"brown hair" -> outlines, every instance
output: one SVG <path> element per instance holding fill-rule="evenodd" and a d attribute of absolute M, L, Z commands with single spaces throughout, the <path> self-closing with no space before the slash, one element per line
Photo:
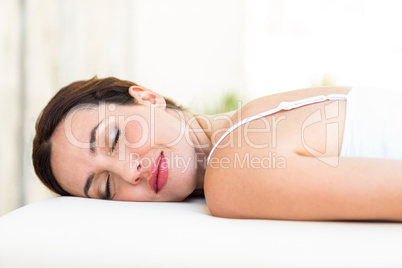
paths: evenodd
<path fill-rule="evenodd" d="M 65 196 L 71 196 L 71 194 L 64 190 L 57 181 L 53 173 L 50 160 L 52 147 L 50 140 L 55 130 L 61 121 L 67 116 L 68 112 L 78 105 L 83 104 L 99 104 L 99 102 L 112 103 L 119 105 L 135 104 L 135 100 L 128 92 L 128 88 L 137 84 L 111 77 L 100 79 L 95 77 L 89 80 L 77 81 L 59 90 L 42 111 L 36 123 L 36 134 L 33 143 L 33 149 L 32 158 L 35 171 L 40 180 L 51 190 L 56 193 Z M 166 102 L 168 108 L 183 110 L 183 108 L 170 99 L 165 98 Z"/>

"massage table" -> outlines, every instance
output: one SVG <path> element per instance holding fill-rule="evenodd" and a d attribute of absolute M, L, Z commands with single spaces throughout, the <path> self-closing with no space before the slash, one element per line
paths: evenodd
<path fill-rule="evenodd" d="M 189 198 L 183 202 L 163 202 L 159 203 L 107 201 L 74 197 L 55 197 L 27 205 L 0 217 L 0 268 L 23 267 L 35 268 L 90 267 L 211 267 L 364 267 L 402 267 L 402 223 L 386 222 L 364 222 L 346 221 L 320 222 L 240 219 L 228 219 L 211 216 L 203 198 Z"/>

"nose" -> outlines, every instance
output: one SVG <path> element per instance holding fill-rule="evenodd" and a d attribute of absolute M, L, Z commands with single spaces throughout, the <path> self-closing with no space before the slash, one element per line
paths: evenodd
<path fill-rule="evenodd" d="M 128 161 L 116 159 L 113 160 L 115 161 L 110 161 L 109 164 L 109 168 L 110 172 L 119 178 L 131 184 L 135 185 L 141 182 L 142 178 L 142 165 L 140 161 L 139 160 L 135 161 Z"/>
<path fill-rule="evenodd" d="M 142 167 L 141 163 L 137 163 L 133 165 L 132 164 L 131 170 L 132 168 L 135 175 L 131 178 L 129 177 L 128 176 L 127 181 L 132 183 L 133 184 L 138 184 L 141 180 L 141 175 Z"/>

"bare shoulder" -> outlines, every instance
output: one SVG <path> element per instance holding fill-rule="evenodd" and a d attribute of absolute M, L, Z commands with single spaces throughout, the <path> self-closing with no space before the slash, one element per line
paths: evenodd
<path fill-rule="evenodd" d="M 277 132 L 272 132 L 272 127 L 263 129 L 268 125 L 273 126 L 269 120 L 266 125 L 262 120 L 253 122 L 254 131 L 247 133 L 247 124 L 235 130 L 222 141 L 222 145 L 212 155 L 205 174 L 204 188 L 207 204 L 212 214 L 219 217 L 238 218 L 255 218 L 293 220 L 340 220 L 351 219 L 392 220 L 401 221 L 402 199 L 402 160 L 394 160 L 359 158 L 341 158 L 336 154 L 327 154 L 320 157 L 315 157 L 296 149 L 300 135 L 296 127 L 312 112 L 307 109 L 322 109 L 318 105 L 286 115 L 289 123 L 279 124 Z M 270 101 L 275 108 L 280 101 L 290 101 L 322 94 L 345 94 L 351 89 L 346 87 L 338 90 L 329 88 L 300 90 L 286 95 L 266 97 L 264 108 Z M 319 140 L 321 128 L 313 128 L 312 141 Z M 252 105 L 250 114 L 259 110 L 258 105 Z M 315 146 L 320 146 L 320 143 L 310 143 Z"/>
<path fill-rule="evenodd" d="M 230 218 L 261 218 L 254 214 L 246 214 L 251 212 L 250 208 L 261 206 L 255 193 L 256 189 L 260 188 L 260 181 L 280 179 L 284 174 L 280 171 L 287 168 L 288 164 L 286 154 L 277 150 L 268 150 L 252 148 L 244 148 L 249 146 L 243 144 L 242 148 L 230 147 L 217 149 L 209 161 L 204 180 L 204 191 L 207 204 L 210 211 L 214 216 Z M 237 139 L 237 135 L 234 135 L 233 140 Z M 250 198 L 257 198 L 254 202 Z"/>
<path fill-rule="evenodd" d="M 277 107 L 280 103 L 284 101 L 289 102 L 307 98 L 316 96 L 320 95 L 339 94 L 348 94 L 352 87 L 348 86 L 326 86 L 324 87 L 320 87 L 308 88 L 293 90 L 265 96 L 255 99 L 245 104 L 241 111 L 243 119 L 244 118 L 253 114 L 256 114 L 268 109 L 272 109 Z M 237 114 L 233 115 L 237 117 Z"/>

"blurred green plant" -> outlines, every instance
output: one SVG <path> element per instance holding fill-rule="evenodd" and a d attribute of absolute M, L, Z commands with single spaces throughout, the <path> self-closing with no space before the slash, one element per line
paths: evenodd
<path fill-rule="evenodd" d="M 337 83 L 333 77 L 329 74 L 324 74 L 321 79 L 317 81 L 313 81 L 311 84 L 311 87 L 330 86 L 334 86 L 338 84 Z"/>
<path fill-rule="evenodd" d="M 212 104 L 211 103 L 205 104 L 203 105 L 201 109 L 198 109 L 200 113 L 207 114 L 217 114 L 224 113 L 239 109 L 241 106 L 245 104 L 245 102 L 243 102 L 243 98 L 236 92 L 232 91 L 225 93 Z"/>

